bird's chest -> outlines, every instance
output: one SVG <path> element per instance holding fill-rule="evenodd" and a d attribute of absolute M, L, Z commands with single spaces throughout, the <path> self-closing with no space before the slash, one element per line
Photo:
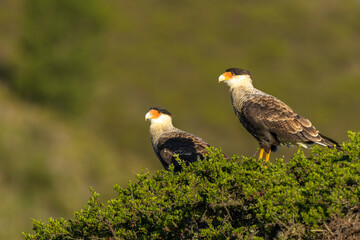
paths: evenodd
<path fill-rule="evenodd" d="M 253 135 L 258 131 L 256 131 L 258 128 L 256 122 L 255 123 L 254 119 L 249 119 L 249 118 L 242 109 L 238 109 L 234 108 L 235 113 L 241 123 L 245 128 L 248 131 Z"/>
<path fill-rule="evenodd" d="M 263 125 L 259 119 L 258 118 L 256 111 L 257 110 L 250 107 L 247 104 L 249 100 L 248 98 L 237 98 L 239 99 L 234 99 L 233 105 L 235 114 L 238 118 L 241 123 L 245 128 L 249 132 L 256 138 L 260 130 L 262 129 Z"/>
<path fill-rule="evenodd" d="M 234 111 L 237 117 L 238 117 L 240 121 L 243 125 L 247 125 L 248 124 L 244 110 L 247 110 L 245 109 L 244 108 L 244 103 L 247 101 L 246 96 L 241 96 L 234 94 L 232 94 L 231 97 L 232 104 L 234 109 Z"/>
<path fill-rule="evenodd" d="M 231 96 L 231 101 L 235 111 L 235 113 L 240 111 L 242 108 L 244 104 L 244 103 L 246 100 L 245 96 L 240 96 L 233 93 L 233 94 L 229 95 Z"/>

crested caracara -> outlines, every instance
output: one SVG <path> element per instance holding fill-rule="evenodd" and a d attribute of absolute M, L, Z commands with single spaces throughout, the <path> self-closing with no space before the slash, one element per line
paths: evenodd
<path fill-rule="evenodd" d="M 155 153 L 167 171 L 171 164 L 174 164 L 174 171 L 180 171 L 181 168 L 173 155 L 179 155 L 179 158 L 183 160 L 187 163 L 195 162 L 199 158 L 203 158 L 203 155 L 207 152 L 206 148 L 210 146 L 209 144 L 202 139 L 196 136 L 181 130 L 172 125 L 172 114 L 163 108 L 155 107 L 151 107 L 145 116 L 145 120 L 150 120 L 150 133 L 152 145 Z"/>
<path fill-rule="evenodd" d="M 331 139 L 319 133 L 309 120 L 298 115 L 288 106 L 278 99 L 253 87 L 252 81 L 252 77 L 249 71 L 237 68 L 230 68 L 219 77 L 219 82 L 225 82 L 229 85 L 232 104 L 236 115 L 242 124 L 246 129 L 258 142 L 260 146 L 260 150 L 259 159 L 262 159 L 264 151 L 266 152 L 266 161 L 268 161 L 270 156 L 271 151 L 276 151 L 278 146 L 284 144 L 290 146 L 295 144 L 300 145 L 306 148 L 310 145 L 315 143 L 326 147 L 341 149 L 338 143 Z"/>

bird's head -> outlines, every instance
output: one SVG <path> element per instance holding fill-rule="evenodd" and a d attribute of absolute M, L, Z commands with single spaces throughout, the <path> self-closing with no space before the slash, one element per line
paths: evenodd
<path fill-rule="evenodd" d="M 145 116 L 145 120 L 148 120 L 152 122 L 150 123 L 155 123 L 166 124 L 170 123 L 171 125 L 172 119 L 172 114 L 168 111 L 167 110 L 160 107 L 151 107 Z"/>
<path fill-rule="evenodd" d="M 252 86 L 252 77 L 250 71 L 245 70 L 238 68 L 229 68 L 231 69 L 227 69 L 223 74 L 219 76 L 219 82 L 224 82 L 228 84 L 230 86 L 248 86 L 246 85 Z"/>

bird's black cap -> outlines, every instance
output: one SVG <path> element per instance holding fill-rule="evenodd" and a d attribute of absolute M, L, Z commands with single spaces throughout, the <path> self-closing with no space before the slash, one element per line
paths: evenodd
<path fill-rule="evenodd" d="M 251 78 L 251 74 L 250 71 L 238 68 L 230 68 L 226 70 L 226 72 L 230 72 L 236 75 L 249 75 Z"/>
<path fill-rule="evenodd" d="M 150 111 L 151 110 L 156 110 L 160 113 L 165 114 L 171 116 L 173 115 L 170 113 L 170 112 L 163 108 L 159 107 L 152 107 L 148 110 Z"/>

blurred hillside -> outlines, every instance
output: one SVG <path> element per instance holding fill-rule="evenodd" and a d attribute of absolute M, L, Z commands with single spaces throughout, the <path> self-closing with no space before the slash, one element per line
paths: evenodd
<path fill-rule="evenodd" d="M 346 140 L 345 131 L 350 130 L 358 131 L 360 119 L 360 1 L 323 1 L 312 2 L 278 1 L 266 3 L 255 1 L 238 2 L 180 1 L 140 1 L 90 0 L 86 2 L 67 0 L 57 1 L 35 0 L 0 0 L 0 120 L 2 128 L 0 132 L 0 192 L 2 197 L 0 209 L 0 239 L 18 239 L 22 231 L 29 232 L 31 225 L 30 218 L 67 217 L 84 204 L 90 195 L 87 187 L 91 186 L 107 199 L 113 194 L 113 184 L 123 185 L 144 167 L 153 172 L 163 167 L 153 153 L 144 116 L 150 106 L 162 106 L 174 114 L 174 125 L 202 137 L 214 146 L 221 147 L 227 154 L 256 155 L 257 143 L 242 127 L 233 113 L 227 86 L 217 83 L 218 76 L 229 67 L 240 67 L 252 71 L 256 87 L 283 100 L 302 116 L 309 118 L 322 133 L 340 142 Z M 297 149 L 283 148 L 271 157 L 288 156 Z"/>

